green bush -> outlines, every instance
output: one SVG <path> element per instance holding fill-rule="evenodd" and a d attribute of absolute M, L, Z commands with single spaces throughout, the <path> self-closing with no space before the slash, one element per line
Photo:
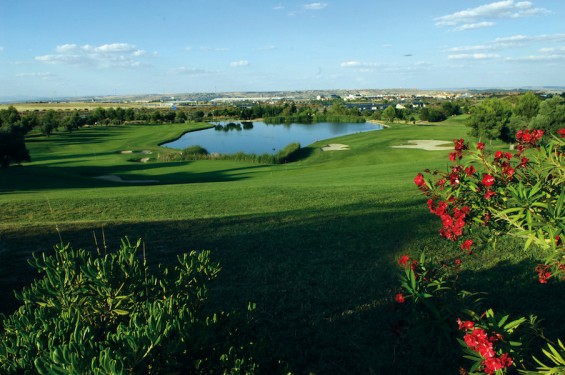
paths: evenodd
<path fill-rule="evenodd" d="M 0 336 L 0 373 L 79 374 L 147 374 L 176 373 L 254 373 L 257 367 L 248 351 L 253 347 L 242 319 L 235 315 L 222 312 L 206 315 L 202 309 L 207 297 L 207 283 L 216 278 L 220 270 L 219 265 L 211 261 L 209 251 L 192 252 L 178 256 L 178 264 L 172 269 L 160 266 L 152 273 L 145 259 L 138 252 L 140 241 L 133 246 L 126 238 L 118 251 L 106 254 L 95 254 L 85 250 L 74 250 L 68 245 L 57 245 L 53 255 L 34 256 L 28 263 L 42 276 L 17 294 L 23 305 L 9 317 L 2 317 Z"/>
<path fill-rule="evenodd" d="M 198 145 L 193 145 L 195 146 L 190 146 L 182 150 L 182 154 L 185 155 L 207 155 L 209 154 L 207 150 L 204 148 Z"/>

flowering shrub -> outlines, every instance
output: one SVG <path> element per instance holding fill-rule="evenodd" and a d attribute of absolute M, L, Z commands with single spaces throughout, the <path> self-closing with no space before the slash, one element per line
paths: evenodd
<path fill-rule="evenodd" d="M 520 354 L 519 350 L 522 345 L 520 341 L 510 341 L 510 338 L 522 324 L 526 322 L 526 318 L 520 318 L 516 320 L 508 322 L 509 315 L 507 315 L 498 320 L 495 315 L 492 309 L 488 309 L 482 316 L 475 316 L 473 321 L 465 321 L 457 320 L 459 330 L 465 333 L 463 340 L 458 340 L 463 348 L 467 358 L 474 362 L 469 372 L 480 370 L 488 374 L 493 374 L 501 370 L 507 369 L 515 364 L 516 356 L 520 359 Z"/>
<path fill-rule="evenodd" d="M 440 236 L 457 243 L 462 250 L 469 254 L 476 248 L 486 245 L 495 246 L 498 235 L 509 235 L 525 239 L 525 249 L 535 243 L 543 252 L 543 263 L 536 267 L 539 282 L 544 284 L 553 278 L 565 278 L 565 167 L 563 163 L 565 152 L 565 127 L 555 135 L 545 136 L 543 130 L 522 130 L 515 135 L 518 143 L 513 152 L 496 151 L 492 153 L 486 152 L 482 142 L 471 148 L 463 139 L 454 140 L 454 151 L 448 156 L 451 164 L 447 172 L 429 171 L 417 174 L 413 181 L 428 198 L 427 204 L 429 211 L 441 219 Z M 464 332 L 463 340 L 459 339 L 468 359 L 473 361 L 471 372 L 480 371 L 489 374 L 502 373 L 520 363 L 523 373 L 565 373 L 565 348 L 559 340 L 559 350 L 550 344 L 543 353 L 554 365 L 546 365 L 535 357 L 539 372 L 524 371 L 525 363 L 518 349 L 527 339 L 522 337 L 510 342 L 510 338 L 527 319 L 521 318 L 507 324 L 508 316 L 496 320 L 492 310 L 488 310 L 479 317 L 470 309 L 465 309 L 475 319 L 464 321 L 458 320 L 459 329 Z M 434 283 L 433 279 L 424 277 L 415 271 L 408 258 L 401 257 L 398 263 L 406 268 L 406 276 L 402 278 L 402 286 L 415 301 L 429 290 L 428 281 Z M 530 321 L 530 328 L 534 326 L 535 316 Z"/>
<path fill-rule="evenodd" d="M 415 184 L 428 198 L 427 204 L 429 211 L 441 219 L 440 235 L 449 240 L 459 242 L 461 249 L 470 254 L 477 245 L 494 244 L 500 234 L 507 234 L 523 238 L 527 249 L 533 243 L 545 251 L 544 263 L 536 268 L 540 282 L 544 283 L 552 277 L 565 275 L 565 172 L 564 158 L 565 146 L 565 128 L 558 131 L 558 136 L 550 136 L 548 142 L 543 143 L 544 132 L 540 130 L 522 130 L 515 135 L 518 143 L 513 152 L 497 151 L 493 153 L 486 153 L 483 143 L 479 142 L 473 149 L 461 139 L 454 140 L 455 150 L 448 156 L 452 164 L 447 172 L 426 171 L 427 177 L 420 172 L 414 179 Z"/>

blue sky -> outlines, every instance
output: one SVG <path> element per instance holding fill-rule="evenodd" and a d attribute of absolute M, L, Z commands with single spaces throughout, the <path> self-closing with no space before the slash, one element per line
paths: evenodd
<path fill-rule="evenodd" d="M 406 0 L 402 2 L 388 2 L 377 0 L 330 0 L 300 1 L 240 0 L 134 1 L 126 0 L 98 1 L 19 0 L 4 2 L 0 16 L 0 99 L 11 97 L 46 97 L 125 94 L 242 91 L 408 88 L 425 89 L 474 87 L 565 86 L 565 0 L 500 0 Z"/>

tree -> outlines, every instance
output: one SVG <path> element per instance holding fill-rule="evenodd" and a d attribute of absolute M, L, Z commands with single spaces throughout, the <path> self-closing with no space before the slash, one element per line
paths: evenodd
<path fill-rule="evenodd" d="M 187 116 L 185 112 L 181 110 L 177 110 L 175 114 L 175 123 L 185 123 L 187 119 Z"/>
<path fill-rule="evenodd" d="M 15 107 L 14 106 L 10 106 L 6 109 L 0 110 L 0 126 L 4 125 L 9 126 L 18 124 L 21 118 L 19 113 Z"/>
<path fill-rule="evenodd" d="M 471 135 L 477 137 L 489 139 L 489 140 L 498 139 L 509 141 L 514 140 L 510 133 L 509 123 L 512 113 L 511 105 L 508 102 L 495 98 L 490 99 L 486 99 L 472 109 L 468 125 L 472 128 Z"/>
<path fill-rule="evenodd" d="M 43 116 L 41 120 L 41 130 L 44 135 L 49 136 L 53 131 L 55 129 L 59 126 L 57 113 L 53 110 L 48 110 Z"/>
<path fill-rule="evenodd" d="M 539 105 L 539 112 L 532 120 L 531 127 L 535 129 L 541 129 L 553 134 L 562 127 L 565 122 L 565 99 L 560 96 L 556 95 L 551 98 L 541 102 Z"/>
<path fill-rule="evenodd" d="M 25 139 L 24 134 L 21 128 L 17 126 L 0 126 L 0 167 L 6 168 L 13 163 L 19 163 L 23 161 L 30 161 L 30 157 L 29 152 L 25 145 Z"/>
<path fill-rule="evenodd" d="M 393 105 L 389 105 L 384 111 L 383 110 L 382 117 L 385 121 L 390 122 L 394 122 L 394 120 L 396 116 L 396 111 Z"/>
<path fill-rule="evenodd" d="M 514 109 L 514 114 L 518 116 L 522 116 L 526 118 L 526 119 L 530 119 L 534 117 L 538 114 L 540 102 L 539 98 L 531 92 L 529 92 L 520 96 L 516 105 Z"/>
<path fill-rule="evenodd" d="M 81 126 L 84 125 L 84 121 L 82 117 L 79 115 L 78 111 L 74 111 L 72 115 L 65 118 L 64 122 L 66 130 L 70 132 L 77 129 Z"/>
<path fill-rule="evenodd" d="M 460 106 L 456 103 L 450 102 L 451 101 L 446 101 L 441 104 L 442 111 L 445 113 L 446 117 L 462 114 Z"/>

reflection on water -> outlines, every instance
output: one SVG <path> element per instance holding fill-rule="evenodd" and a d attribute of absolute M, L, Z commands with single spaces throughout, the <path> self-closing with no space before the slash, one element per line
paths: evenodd
<path fill-rule="evenodd" d="M 190 146 L 198 145 L 213 153 L 229 154 L 240 152 L 259 154 L 269 153 L 274 154 L 290 143 L 298 142 L 304 147 L 317 141 L 355 133 L 382 129 L 382 126 L 372 123 L 347 123 L 279 124 L 273 125 L 262 122 L 217 122 L 213 128 L 187 133 L 177 140 L 163 145 L 170 148 L 183 149 Z"/>

